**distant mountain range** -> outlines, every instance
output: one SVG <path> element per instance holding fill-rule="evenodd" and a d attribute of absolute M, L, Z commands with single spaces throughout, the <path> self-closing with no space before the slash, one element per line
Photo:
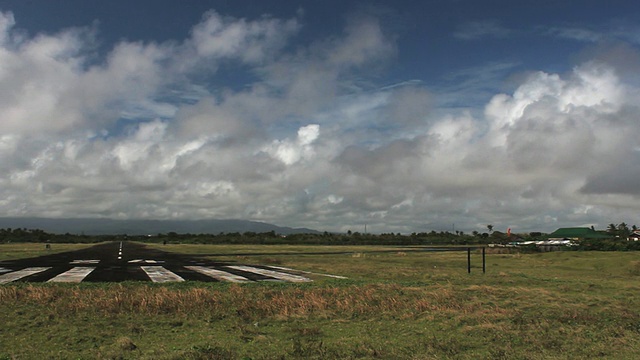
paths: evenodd
<path fill-rule="evenodd" d="M 0 218 L 0 228 L 15 228 L 38 229 L 49 233 L 58 234 L 113 235 L 123 234 L 132 235 L 152 235 L 173 232 L 181 234 L 207 234 L 255 232 L 259 233 L 273 231 L 278 234 L 286 235 L 300 233 L 320 233 L 313 229 L 283 227 L 267 223 L 243 220 L 122 220 L 81 218 L 77 219 L 24 218 Z"/>

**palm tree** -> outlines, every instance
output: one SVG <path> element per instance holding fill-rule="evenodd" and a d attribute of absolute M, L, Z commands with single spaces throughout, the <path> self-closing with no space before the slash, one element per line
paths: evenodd
<path fill-rule="evenodd" d="M 618 225 L 618 229 L 620 236 L 627 238 L 630 233 L 629 229 L 626 223 L 623 222 Z"/>
<path fill-rule="evenodd" d="M 492 224 L 488 224 L 487 227 L 488 231 L 491 233 L 493 230 L 493 226 Z"/>

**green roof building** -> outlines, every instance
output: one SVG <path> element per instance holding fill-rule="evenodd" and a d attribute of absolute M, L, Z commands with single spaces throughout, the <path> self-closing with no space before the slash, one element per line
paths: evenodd
<path fill-rule="evenodd" d="M 594 239 L 608 239 L 612 237 L 598 232 L 591 228 L 581 227 L 573 227 L 571 228 L 560 228 L 553 232 L 547 235 L 547 239 L 569 239 L 573 240 Z"/>

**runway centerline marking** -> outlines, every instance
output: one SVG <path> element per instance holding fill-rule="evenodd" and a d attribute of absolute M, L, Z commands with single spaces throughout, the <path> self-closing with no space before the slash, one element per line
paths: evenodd
<path fill-rule="evenodd" d="M 170 282 L 177 282 L 184 281 L 184 279 L 178 275 L 168 270 L 161 266 L 141 266 L 142 270 L 148 275 L 151 281 L 159 283 Z"/>
<path fill-rule="evenodd" d="M 31 275 L 39 273 L 50 269 L 50 267 L 29 267 L 31 268 L 26 268 L 22 270 L 7 273 L 0 276 L 0 284 L 2 284 L 15 281 Z"/>
<path fill-rule="evenodd" d="M 239 275 L 234 274 L 219 270 L 213 269 L 207 267 L 201 266 L 185 266 L 185 268 L 189 269 L 208 276 L 218 280 L 227 281 L 237 283 L 251 281 L 246 278 Z"/>
<path fill-rule="evenodd" d="M 311 282 L 312 280 L 308 278 L 301 276 L 264 269 L 247 266 L 226 266 L 229 268 L 247 272 L 255 273 L 257 274 L 266 276 L 281 280 L 292 282 Z"/>
<path fill-rule="evenodd" d="M 50 279 L 48 282 L 66 282 L 79 283 L 96 268 L 93 267 L 75 267 Z"/>

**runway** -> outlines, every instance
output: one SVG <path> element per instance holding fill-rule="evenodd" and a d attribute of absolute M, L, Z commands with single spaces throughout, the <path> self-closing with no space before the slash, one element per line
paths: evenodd
<path fill-rule="evenodd" d="M 15 282 L 54 282 L 61 283 L 144 281 L 160 283 L 190 281 L 216 282 L 221 281 L 241 283 L 255 281 L 300 282 L 312 282 L 310 278 L 305 276 L 308 272 L 285 268 L 254 264 L 241 264 L 231 261 L 213 261 L 193 256 L 168 252 L 150 248 L 140 243 L 126 242 L 111 242 L 76 251 L 60 253 L 33 258 L 10 260 L 0 262 L 0 285 Z M 331 275 L 319 274 L 325 276 Z"/>

